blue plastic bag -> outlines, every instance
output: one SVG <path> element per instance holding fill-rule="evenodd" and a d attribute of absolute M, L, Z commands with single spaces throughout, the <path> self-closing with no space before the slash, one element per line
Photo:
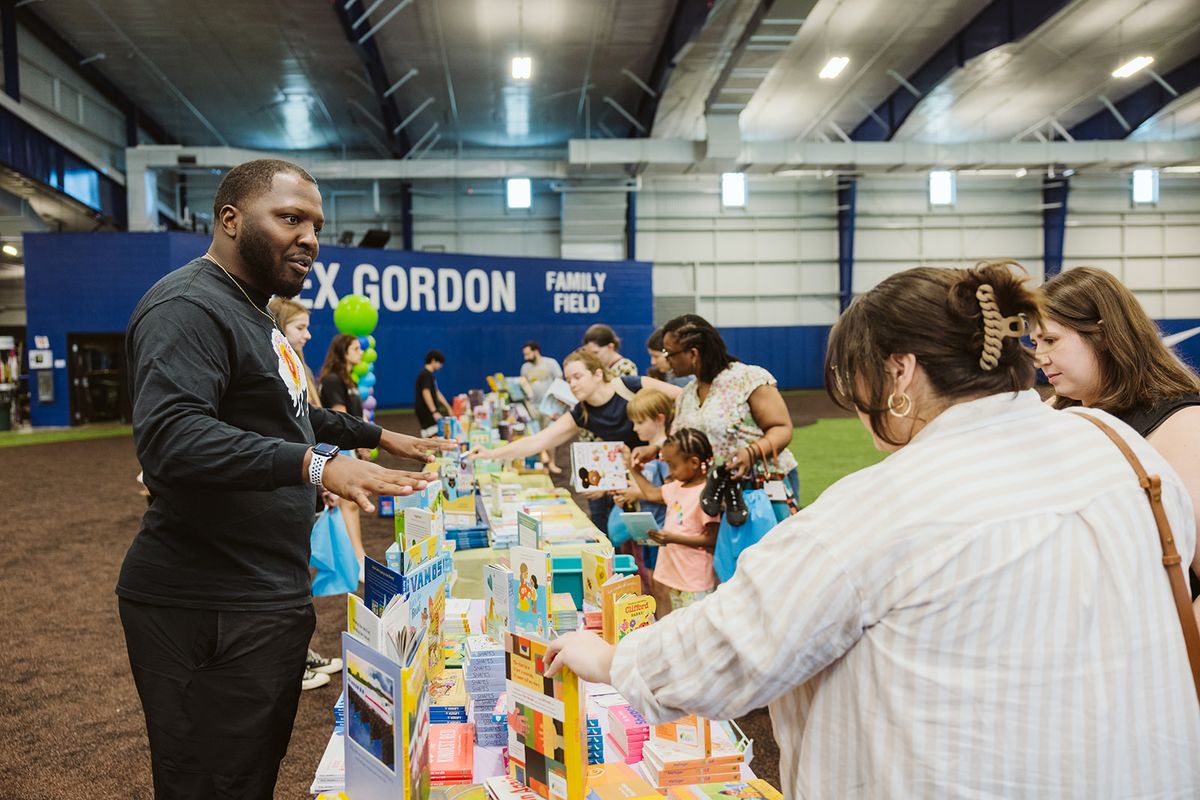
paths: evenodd
<path fill-rule="evenodd" d="M 356 592 L 359 582 L 359 564 L 357 555 L 349 538 L 340 510 L 335 507 L 322 511 L 318 516 L 311 533 L 310 567 L 317 570 L 312 581 L 312 592 L 314 596 L 328 596 Z"/>
<path fill-rule="evenodd" d="M 743 496 L 749 512 L 748 518 L 742 526 L 733 526 L 723 514 L 721 521 L 716 546 L 714 552 L 714 567 L 720 581 L 725 582 L 733 577 L 739 557 L 744 550 L 755 544 L 774 528 L 778 521 L 772 503 L 763 489 L 748 489 L 743 491 Z"/>

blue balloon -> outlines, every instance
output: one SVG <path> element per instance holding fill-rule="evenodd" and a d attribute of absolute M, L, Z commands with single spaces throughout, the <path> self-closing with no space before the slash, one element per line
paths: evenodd
<path fill-rule="evenodd" d="M 369 337 L 365 336 L 359 336 L 358 340 L 361 347 L 364 351 L 370 347 Z"/>
<path fill-rule="evenodd" d="M 367 372 L 369 373 L 373 373 L 374 371 L 375 364 L 373 363 L 368 363 L 367 366 Z"/>
<path fill-rule="evenodd" d="M 369 388 L 374 386 L 376 381 L 376 376 L 372 373 L 368 372 L 359 379 L 359 386 Z"/>

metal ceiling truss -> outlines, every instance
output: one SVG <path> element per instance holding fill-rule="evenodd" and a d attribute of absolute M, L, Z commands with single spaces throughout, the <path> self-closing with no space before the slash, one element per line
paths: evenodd
<path fill-rule="evenodd" d="M 656 113 L 678 55 L 693 41 L 703 28 L 712 0 L 678 0 L 649 77 L 645 84 L 647 91 L 641 96 L 636 113 L 631 115 L 627 112 L 622 114 L 630 123 L 630 136 L 635 130 L 645 137 L 653 126 Z"/>
<path fill-rule="evenodd" d="M 872 109 L 867 109 L 867 117 L 849 134 L 856 142 L 890 141 L 920 101 L 926 97 L 954 71 L 971 59 L 995 48 L 1018 40 L 1026 36 L 1067 5 L 1072 0 L 994 0 L 908 77 L 889 71 L 899 85 L 885 100 Z"/>
<path fill-rule="evenodd" d="M 1099 98 L 1106 107 L 1064 132 L 1064 138 L 1074 140 L 1123 139 L 1178 97 L 1200 87 L 1200 56 L 1197 56 L 1162 76 L 1152 70 L 1146 69 L 1154 80 L 1114 102 L 1102 94 Z"/>
<path fill-rule="evenodd" d="M 364 9 L 363 0 L 334 0 L 332 7 L 350 44 L 365 69 L 372 94 L 382 116 L 381 121 L 352 99 L 347 101 L 383 130 L 388 151 L 395 157 L 402 158 L 413 150 L 412 142 L 403 128 L 416 116 L 415 112 L 402 119 L 394 95 L 396 90 L 416 73 L 413 69 L 396 82 L 390 80 L 379 49 L 373 39 L 375 33 L 405 7 L 410 4 L 412 0 L 401 0 L 372 26 L 369 17 L 385 0 L 376 0 Z M 423 110 L 430 102 L 426 102 L 417 111 Z"/>

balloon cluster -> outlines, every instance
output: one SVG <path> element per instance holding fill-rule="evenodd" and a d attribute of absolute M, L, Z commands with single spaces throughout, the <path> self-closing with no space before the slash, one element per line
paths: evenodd
<path fill-rule="evenodd" d="M 363 352 L 363 359 L 351 369 L 351 374 L 363 398 L 363 406 L 367 420 L 374 421 L 377 402 L 374 391 L 376 381 L 375 366 L 378 357 L 375 337 L 371 335 L 378 323 L 378 312 L 367 298 L 361 295 L 350 295 L 340 298 L 334 312 L 334 323 L 340 333 L 357 336 Z M 372 458 L 377 457 L 377 450 L 372 450 Z"/>

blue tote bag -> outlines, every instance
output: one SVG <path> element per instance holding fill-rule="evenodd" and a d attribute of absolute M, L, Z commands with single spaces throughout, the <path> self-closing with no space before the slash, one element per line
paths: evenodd
<path fill-rule="evenodd" d="M 749 514 L 748 519 L 740 527 L 730 524 L 724 514 L 721 519 L 717 541 L 714 553 L 714 567 L 720 582 L 725 582 L 733 577 L 741 553 L 747 548 L 755 544 L 774 528 L 778 521 L 771 501 L 764 489 L 745 489 L 743 495 Z"/>
<path fill-rule="evenodd" d="M 317 570 L 312 582 L 313 596 L 326 596 L 356 592 L 358 585 L 359 568 L 358 559 L 350 540 L 340 510 L 335 507 L 321 512 L 318 516 L 311 533 L 310 567 Z"/>

